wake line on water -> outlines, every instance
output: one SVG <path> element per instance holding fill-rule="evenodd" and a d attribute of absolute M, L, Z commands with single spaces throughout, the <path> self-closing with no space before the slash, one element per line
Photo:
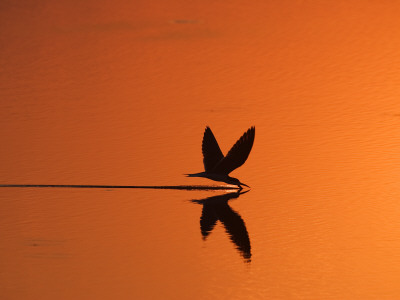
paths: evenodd
<path fill-rule="evenodd" d="M 185 190 L 227 190 L 238 189 L 237 187 L 221 186 L 199 186 L 193 185 L 189 186 L 185 185 L 181 186 L 131 186 L 121 185 L 123 186 L 117 185 L 58 185 L 28 184 L 0 184 L 0 187 L 7 188 L 85 188 L 120 189 L 162 189 Z"/>

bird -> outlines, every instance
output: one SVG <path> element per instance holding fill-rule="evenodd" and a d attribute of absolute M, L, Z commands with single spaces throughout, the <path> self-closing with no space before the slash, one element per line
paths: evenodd
<path fill-rule="evenodd" d="M 253 146 L 255 137 L 255 127 L 253 126 L 246 131 L 237 141 L 229 151 L 225 157 L 220 149 L 220 148 L 216 139 L 209 126 L 205 128 L 202 144 L 203 162 L 205 171 L 191 174 L 184 174 L 188 177 L 202 177 L 217 181 L 224 182 L 231 185 L 236 185 L 241 190 L 243 186 L 250 187 L 239 180 L 240 179 L 228 176 L 231 172 L 244 164 L 248 157 Z"/>

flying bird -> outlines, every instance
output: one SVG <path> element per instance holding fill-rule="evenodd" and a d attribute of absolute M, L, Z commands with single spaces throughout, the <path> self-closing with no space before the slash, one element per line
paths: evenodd
<path fill-rule="evenodd" d="M 228 176 L 232 171 L 244 164 L 248 157 L 253 146 L 255 135 L 255 128 L 254 126 L 248 129 L 240 138 L 229 151 L 227 155 L 224 156 L 210 128 L 207 126 L 204 133 L 202 144 L 203 162 L 204 164 L 205 172 L 190 174 L 185 174 L 189 177 L 202 177 L 217 181 L 225 182 L 225 183 L 238 186 L 241 191 L 243 185 L 249 188 L 249 186 L 239 181 L 239 179 Z"/>

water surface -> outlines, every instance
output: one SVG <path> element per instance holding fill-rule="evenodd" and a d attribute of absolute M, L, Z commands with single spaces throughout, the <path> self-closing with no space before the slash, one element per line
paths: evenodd
<path fill-rule="evenodd" d="M 255 144 L 247 162 L 231 174 L 252 187 L 249 192 L 238 196 L 233 190 L 171 190 L 157 189 L 0 187 L 0 299 L 208 299 L 212 298 L 271 299 L 398 299 L 400 295 L 400 216 L 399 194 L 400 106 L 399 101 L 400 33 L 399 4 L 351 0 L 326 3 L 295 1 L 269 1 L 217 3 L 166 1 L 152 2 L 100 1 L 83 3 L 30 1 L 19 4 L 6 2 L 0 5 L 0 184 L 38 185 L 164 186 L 221 185 L 201 178 L 186 178 L 182 174 L 202 171 L 201 141 L 205 126 L 211 126 L 224 154 L 248 127 L 256 126 Z"/>

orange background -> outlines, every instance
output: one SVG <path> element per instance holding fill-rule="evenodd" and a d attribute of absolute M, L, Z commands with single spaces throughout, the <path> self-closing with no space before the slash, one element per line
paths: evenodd
<path fill-rule="evenodd" d="M 199 225 L 201 207 L 187 201 L 212 196 L 214 192 L 41 189 L 1 189 L 0 198 L 0 279 L 0 299 L 218 298 L 329 299 L 396 299 L 400 297 L 399 221 L 398 188 L 400 132 L 399 127 L 400 3 L 354 1 L 329 2 L 291 1 L 216 2 L 148 1 L 45 2 L 3 3 L 0 10 L 0 184 L 74 184 L 153 185 L 209 184 L 207 179 L 185 178 L 181 174 L 202 171 L 201 140 L 205 125 L 210 125 L 225 154 L 247 128 L 256 125 L 255 145 L 246 164 L 231 174 L 252 187 L 251 191 L 230 203 L 245 221 L 251 242 L 253 256 L 250 264 L 243 263 L 220 223 L 206 241 L 201 240 Z"/>

